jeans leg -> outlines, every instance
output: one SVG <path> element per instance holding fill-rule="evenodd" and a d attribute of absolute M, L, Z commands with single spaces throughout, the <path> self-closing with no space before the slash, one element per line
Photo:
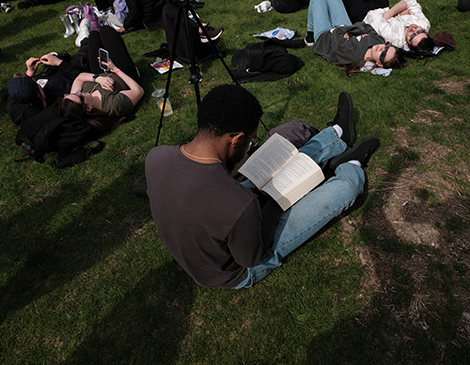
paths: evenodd
<path fill-rule="evenodd" d="M 365 180 L 364 170 L 355 164 L 346 163 L 338 166 L 335 172 L 335 176 L 307 194 L 289 209 L 283 213 L 276 229 L 272 245 L 257 265 L 248 269 L 248 277 L 235 288 L 248 287 L 261 280 L 277 267 L 282 265 L 283 258 L 296 249 L 316 233 L 331 220 L 353 204 L 358 195 L 362 193 Z M 315 136 L 301 149 L 305 149 L 314 156 L 313 158 L 326 159 L 336 156 L 345 150 L 346 146 L 337 136 L 333 128 L 327 128 Z M 324 146 L 319 150 L 315 151 L 313 146 Z M 330 149 L 327 142 L 334 147 Z M 338 139 L 343 143 L 337 143 Z"/>
<path fill-rule="evenodd" d="M 327 0 L 311 0 L 310 2 L 308 11 L 309 15 L 308 30 L 313 30 L 314 34 L 315 41 L 324 32 L 332 28 L 330 17 L 328 9 L 328 5 Z"/>
<path fill-rule="evenodd" d="M 328 8 L 331 20 L 332 27 L 334 27 L 342 25 L 351 25 L 351 22 L 347 13 L 344 5 L 342 1 L 343 0 L 328 0 Z"/>

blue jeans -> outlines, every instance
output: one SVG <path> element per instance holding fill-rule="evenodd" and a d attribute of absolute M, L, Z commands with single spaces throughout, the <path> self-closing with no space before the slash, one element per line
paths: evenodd
<path fill-rule="evenodd" d="M 351 25 L 351 22 L 344 6 L 342 0 L 310 0 L 308 11 L 308 20 L 307 29 L 314 32 L 314 40 L 317 41 L 318 37 L 325 32 L 337 26 L 344 25 Z"/>
<path fill-rule="evenodd" d="M 345 163 L 338 166 L 334 176 L 307 194 L 289 209 L 282 214 L 274 235 L 273 243 L 257 265 L 248 269 L 248 277 L 234 288 L 237 289 L 251 286 L 265 277 L 277 267 L 281 266 L 283 258 L 299 247 L 331 220 L 353 204 L 357 196 L 362 193 L 365 180 L 364 170 L 355 164 Z M 334 129 L 330 127 L 322 131 L 307 142 L 299 151 L 308 154 L 317 164 L 343 153 L 347 146 L 337 135 Z M 252 183 L 244 183 L 245 187 Z"/>

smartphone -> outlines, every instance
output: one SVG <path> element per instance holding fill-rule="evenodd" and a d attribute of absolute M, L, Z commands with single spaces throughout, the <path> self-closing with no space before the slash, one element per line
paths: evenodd
<path fill-rule="evenodd" d="M 102 70 L 106 72 L 110 70 L 109 69 L 103 62 L 109 62 L 109 52 L 102 48 L 99 48 L 99 65 Z"/>

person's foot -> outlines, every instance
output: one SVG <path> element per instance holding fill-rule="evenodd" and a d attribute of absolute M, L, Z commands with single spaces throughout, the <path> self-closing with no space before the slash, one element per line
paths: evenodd
<path fill-rule="evenodd" d="M 215 40 L 218 39 L 224 30 L 224 28 L 214 28 L 210 26 L 207 25 L 203 27 L 206 31 L 211 40 Z M 209 41 L 205 34 L 204 33 L 200 33 L 201 42 L 204 43 L 208 43 Z"/>
<path fill-rule="evenodd" d="M 5 13 L 9 13 L 12 9 L 12 8 L 9 4 L 5 3 L 2 3 L 1 7 L 4 12 L 5 10 Z"/>
<path fill-rule="evenodd" d="M 341 128 L 343 132 L 340 138 L 350 147 L 352 146 L 356 138 L 355 133 L 353 121 L 353 102 L 351 96 L 348 92 L 342 92 L 339 97 L 336 116 L 332 122 L 326 124 L 330 126 L 337 125 Z"/>
<path fill-rule="evenodd" d="M 380 145 L 380 142 L 378 138 L 374 136 L 370 136 L 363 139 L 356 143 L 352 148 L 345 152 L 337 156 L 331 160 L 329 165 L 331 169 L 335 170 L 339 165 L 351 161 L 359 161 L 362 168 L 365 168 L 370 158 Z"/>
<path fill-rule="evenodd" d="M 308 31 L 305 38 L 304 39 L 305 44 L 310 47 L 314 45 L 314 35 L 313 31 Z"/>
<path fill-rule="evenodd" d="M 89 37 L 91 30 L 91 23 L 89 19 L 85 18 L 80 22 L 79 31 L 79 33 L 75 41 L 76 46 L 80 48 L 82 40 Z"/>

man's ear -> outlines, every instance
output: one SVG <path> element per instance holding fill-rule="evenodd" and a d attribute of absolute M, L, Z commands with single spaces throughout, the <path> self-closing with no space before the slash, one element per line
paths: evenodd
<path fill-rule="evenodd" d="M 92 108 L 92 106 L 88 105 L 87 104 L 86 110 L 87 112 L 91 112 Z"/>
<path fill-rule="evenodd" d="M 234 148 L 238 147 L 244 143 L 245 133 L 243 132 L 240 133 L 235 135 L 236 136 L 231 137 L 231 144 L 233 148 Z"/>
<path fill-rule="evenodd" d="M 383 64 L 379 61 L 377 61 L 376 64 L 378 68 L 383 68 Z"/>

